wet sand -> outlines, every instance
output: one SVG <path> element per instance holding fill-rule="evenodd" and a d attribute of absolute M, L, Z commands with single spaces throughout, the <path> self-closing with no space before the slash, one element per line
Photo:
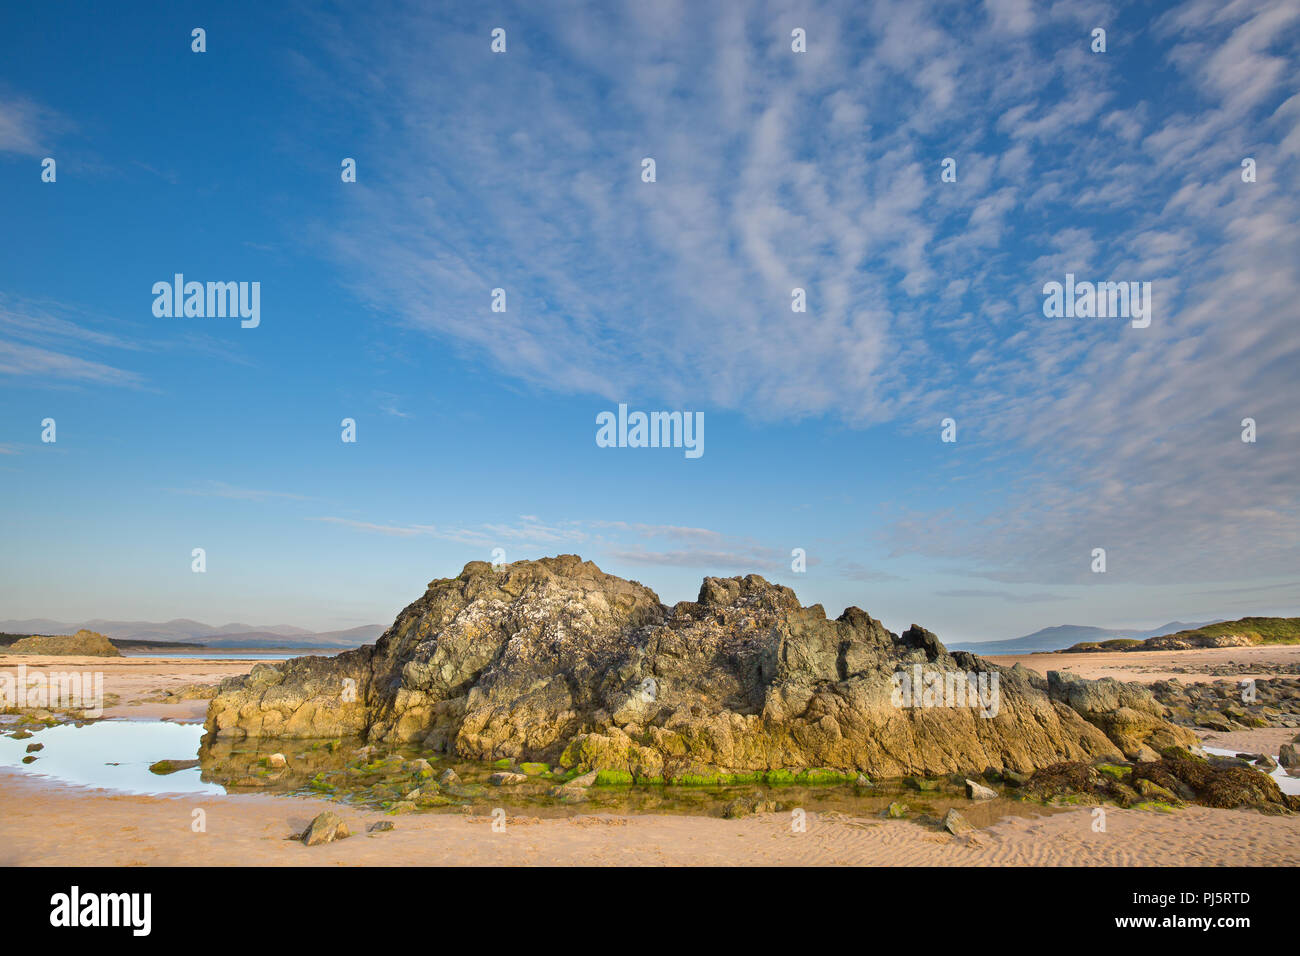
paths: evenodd
<path fill-rule="evenodd" d="M 426 865 L 663 865 L 788 866 L 815 865 L 1070 866 L 1204 865 L 1293 866 L 1300 864 L 1300 827 L 1294 817 L 1270 817 L 1251 812 L 1189 808 L 1172 814 L 1106 808 L 1106 832 L 1094 832 L 1091 809 L 1072 810 L 1036 818 L 1012 817 L 961 839 L 914 822 L 809 813 L 806 832 L 793 832 L 790 813 L 765 814 L 734 821 L 695 816 L 576 816 L 561 820 L 509 815 L 503 832 L 494 832 L 491 817 L 441 813 L 388 816 L 314 799 L 291 799 L 262 796 L 188 797 L 137 797 L 45 786 L 9 771 L 0 771 L 0 865 L 128 866 L 133 865 L 247 866 Z M 286 838 L 325 809 L 338 812 L 355 834 L 348 839 L 312 848 Z M 394 831 L 371 834 L 364 827 L 378 820 L 394 821 Z M 197 808 L 205 811 L 206 833 L 191 829 Z"/>

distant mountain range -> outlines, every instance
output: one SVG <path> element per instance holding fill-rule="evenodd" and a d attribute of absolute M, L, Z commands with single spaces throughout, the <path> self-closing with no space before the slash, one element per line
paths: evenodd
<path fill-rule="evenodd" d="M 382 625 L 366 625 L 344 630 L 317 632 L 289 625 L 255 626 L 239 623 L 215 626 L 188 619 L 177 619 L 165 622 L 117 621 L 98 619 L 76 623 L 61 622 L 48 619 L 0 620 L 0 632 L 12 634 L 49 635 L 73 634 L 80 629 L 95 631 L 111 639 L 164 643 L 195 643 L 211 647 L 314 647 L 349 648 L 372 642 L 387 629 Z"/>
<path fill-rule="evenodd" d="M 1120 638 L 1128 638 L 1142 640 L 1206 626 L 1210 624 L 1220 623 L 1223 619 L 1196 623 L 1174 622 L 1150 630 L 1126 629 L 1111 629 L 1078 625 L 1061 625 L 1042 629 L 1020 638 L 997 641 L 956 643 L 948 646 L 949 650 L 963 650 L 985 655 L 1008 655 L 1062 650 L 1082 642 L 1097 642 Z"/>

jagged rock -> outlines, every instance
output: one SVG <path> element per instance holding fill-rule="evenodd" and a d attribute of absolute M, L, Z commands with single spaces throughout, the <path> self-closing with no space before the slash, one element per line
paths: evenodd
<path fill-rule="evenodd" d="M 964 782 L 967 799 L 980 800 L 994 799 L 999 795 L 993 790 L 967 778 Z"/>
<path fill-rule="evenodd" d="M 346 825 L 341 818 L 332 812 L 326 811 L 315 817 L 301 837 L 303 843 L 307 846 L 312 846 L 331 842 L 335 840 L 348 837 L 350 833 Z"/>
<path fill-rule="evenodd" d="M 1300 776 L 1300 754 L 1295 743 L 1282 744 L 1279 749 L 1278 761 L 1290 776 Z"/>
<path fill-rule="evenodd" d="M 943 819 L 941 827 L 956 836 L 961 836 L 973 832 L 974 828 L 959 812 L 954 809 L 949 809 Z"/>
<path fill-rule="evenodd" d="M 20 639 L 5 649 L 5 653 L 61 656 L 122 657 L 121 652 L 102 634 L 82 628 L 73 635 L 41 636 L 33 636 Z"/>
<path fill-rule="evenodd" d="M 452 787 L 461 785 L 461 780 L 455 770 L 448 768 L 443 772 L 438 781 L 439 785 L 444 788 Z"/>
<path fill-rule="evenodd" d="M 1107 737 L 1118 745 L 1126 757 L 1137 758 L 1143 747 L 1156 751 L 1172 746 L 1186 746 L 1195 741 L 1195 737 L 1186 730 L 1169 723 L 1167 707 L 1157 701 L 1147 689 L 1137 684 L 1124 683 L 1112 678 L 1085 680 L 1068 673 L 1048 671 L 1048 693 L 1054 699 L 1064 702 L 1105 733 Z"/>
<path fill-rule="evenodd" d="M 209 707 L 205 726 L 212 738 L 363 736 L 373 743 L 416 744 L 471 760 L 541 761 L 564 768 L 619 770 L 645 778 L 672 779 L 707 773 L 822 768 L 881 777 L 944 775 L 989 766 L 1026 772 L 1065 760 L 1116 759 L 1143 746 L 1190 745 L 1193 735 L 1162 718 L 1163 707 L 1138 686 L 1057 677 L 1051 685 L 1023 667 L 999 668 L 970 653 L 948 653 L 935 635 L 915 625 L 897 636 L 856 607 L 829 621 L 820 606 L 802 607 L 791 590 L 756 577 L 704 579 L 697 600 L 668 608 L 645 586 L 607 574 L 574 555 L 493 566 L 473 561 L 455 578 L 432 581 L 423 597 L 404 609 L 378 643 L 336 655 L 257 665 L 247 677 L 226 679 Z M 967 674 L 998 683 L 997 711 L 987 718 L 971 706 L 900 706 L 894 675 L 918 670 L 948 676 L 955 691 L 968 687 Z M 918 687 L 915 704 L 928 700 Z"/>

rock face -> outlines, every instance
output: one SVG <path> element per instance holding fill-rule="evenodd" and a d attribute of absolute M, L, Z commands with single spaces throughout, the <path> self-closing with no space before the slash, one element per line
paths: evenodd
<path fill-rule="evenodd" d="M 23 638 L 3 649 L 3 653 L 63 656 L 122 657 L 121 652 L 103 634 L 83 629 L 73 635 L 51 636 L 35 636 Z"/>
<path fill-rule="evenodd" d="M 824 768 L 883 777 L 991 768 L 1031 771 L 1060 761 L 1133 756 L 1141 746 L 1194 745 L 1193 734 L 1162 719 L 1163 708 L 1133 684 L 1091 688 L 1090 683 L 1059 676 L 1051 684 L 1024 668 L 1001 669 L 969 653 L 948 653 L 934 634 L 915 626 L 897 636 L 856 607 L 829 621 L 820 606 L 802 607 L 792 591 L 754 576 L 704 579 L 697 601 L 665 607 L 648 587 L 610 575 L 570 554 L 495 568 L 473 561 L 455 578 L 432 581 L 423 597 L 406 608 L 377 643 L 341 654 L 257 665 L 247 677 L 226 680 L 207 711 L 206 729 L 217 737 L 364 737 L 374 743 L 413 743 L 473 760 L 543 761 L 565 768 L 618 770 L 654 780 L 705 773 Z M 996 716 L 986 717 L 971 706 L 901 706 L 896 673 L 966 674 L 971 682 L 998 680 Z"/>

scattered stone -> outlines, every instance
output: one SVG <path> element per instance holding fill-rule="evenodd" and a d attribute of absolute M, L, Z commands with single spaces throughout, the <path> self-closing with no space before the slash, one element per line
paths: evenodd
<path fill-rule="evenodd" d="M 564 786 L 580 788 L 585 788 L 595 785 L 599 772 L 594 770 L 574 778 L 566 783 Z"/>
<path fill-rule="evenodd" d="M 461 785 L 461 780 L 454 769 L 448 768 L 443 772 L 438 781 L 441 787 L 446 788 Z"/>
<path fill-rule="evenodd" d="M 199 759 L 191 759 L 189 760 L 161 760 L 152 764 L 149 768 L 150 772 L 159 775 L 166 775 L 180 771 L 194 768 L 200 765 Z"/>
<path fill-rule="evenodd" d="M 394 830 L 395 824 L 391 821 L 379 821 L 369 825 L 367 829 L 370 832 L 386 832 Z"/>
<path fill-rule="evenodd" d="M 307 846 L 313 846 L 327 843 L 350 836 L 350 832 L 341 818 L 335 813 L 327 811 L 318 815 L 309 825 L 306 831 L 301 836 L 302 842 Z"/>
<path fill-rule="evenodd" d="M 527 782 L 528 778 L 526 774 L 507 771 L 501 771 L 491 774 L 488 781 L 495 786 L 500 786 L 517 785 Z"/>
<path fill-rule="evenodd" d="M 994 799 L 998 796 L 997 792 L 970 779 L 964 781 L 966 795 L 968 799 L 975 800 L 983 800 Z"/>
<path fill-rule="evenodd" d="M 1007 769 L 1002 771 L 1003 780 L 1007 785 L 1018 788 L 1024 786 L 1030 779 L 1030 775 L 1013 770 Z"/>
<path fill-rule="evenodd" d="M 763 794 L 757 793 L 750 796 L 735 798 L 724 805 L 722 809 L 722 816 L 727 819 L 735 819 L 756 813 L 765 813 L 778 812 L 784 808 L 780 803 L 764 799 Z"/>
<path fill-rule="evenodd" d="M 1300 751 L 1297 751 L 1296 743 L 1280 745 L 1278 762 L 1287 770 L 1289 774 L 1296 775 L 1291 772 L 1300 770 Z"/>
<path fill-rule="evenodd" d="M 532 776 L 542 775 L 549 772 L 550 768 L 549 764 L 538 762 L 525 762 L 520 764 L 519 769 L 525 774 Z"/>
<path fill-rule="evenodd" d="M 27 753 L 33 753 L 38 752 L 44 749 L 44 744 L 40 743 L 35 743 L 27 745 L 26 750 Z"/>
<path fill-rule="evenodd" d="M 1138 778 L 1134 785 L 1137 792 L 1148 801 L 1157 801 L 1175 805 L 1181 802 L 1177 796 L 1170 790 L 1146 778 Z"/>
<path fill-rule="evenodd" d="M 862 788 L 871 787 L 871 780 L 866 776 L 860 773 L 855 780 L 855 786 Z"/>
<path fill-rule="evenodd" d="M 25 730 L 19 730 L 10 735 L 12 739 L 21 740 L 32 738 L 33 734 Z"/>
<path fill-rule="evenodd" d="M 942 821 L 942 828 L 956 836 L 961 836 L 973 832 L 975 828 L 955 809 L 949 809 L 944 817 Z"/>
<path fill-rule="evenodd" d="M 885 812 L 886 817 L 893 819 L 900 819 L 905 817 L 909 810 L 908 804 L 895 801 L 889 804 Z"/>

